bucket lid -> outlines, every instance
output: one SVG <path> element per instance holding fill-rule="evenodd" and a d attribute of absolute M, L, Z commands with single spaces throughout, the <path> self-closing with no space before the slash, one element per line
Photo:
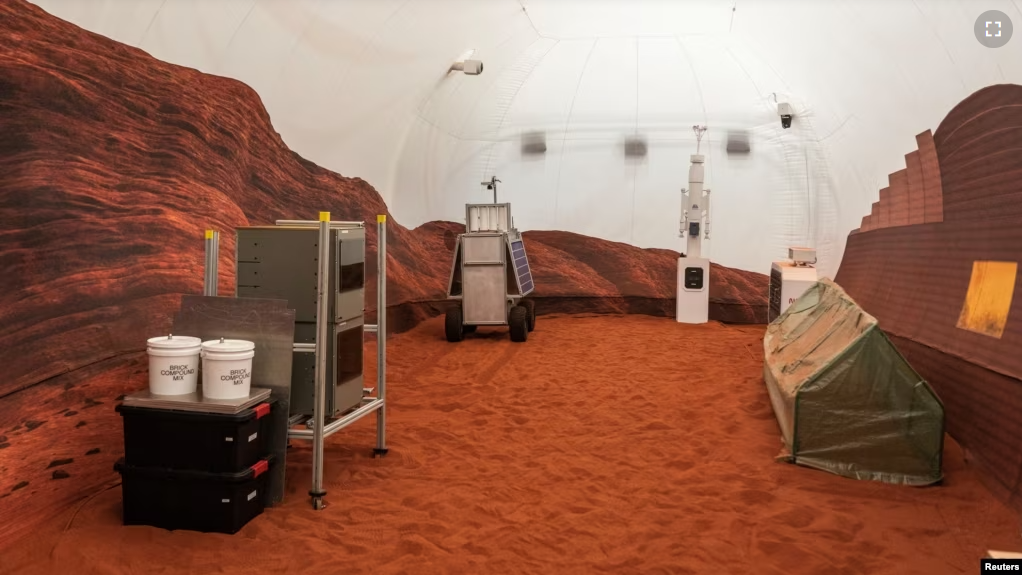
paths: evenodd
<path fill-rule="evenodd" d="M 146 341 L 149 347 L 161 349 L 179 349 L 199 346 L 202 343 L 200 338 L 187 336 L 177 336 L 171 334 L 164 336 L 151 338 Z"/>
<path fill-rule="evenodd" d="M 255 345 L 254 342 L 243 340 L 220 338 L 222 339 L 202 342 L 202 350 L 221 352 L 242 352 L 254 350 Z"/>

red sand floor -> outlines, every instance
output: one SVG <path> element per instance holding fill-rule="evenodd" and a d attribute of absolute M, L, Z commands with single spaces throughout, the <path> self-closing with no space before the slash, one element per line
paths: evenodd
<path fill-rule="evenodd" d="M 42 525 L 35 535 L 5 551 L 0 571 L 31 574 L 380 573 L 594 573 L 929 574 L 974 572 L 986 548 L 1020 549 L 1017 516 L 993 500 L 964 462 L 958 445 L 948 440 L 943 486 L 919 489 L 856 481 L 773 461 L 780 448 L 779 434 L 761 377 L 761 327 L 683 326 L 668 319 L 639 316 L 541 317 L 527 344 L 510 344 L 504 330 L 487 330 L 456 345 L 443 341 L 441 317 L 390 340 L 390 455 L 381 461 L 370 458 L 374 426 L 370 418 L 329 439 L 327 450 L 328 509 L 315 513 L 306 501 L 311 466 L 307 444 L 292 450 L 288 463 L 289 495 L 282 506 L 268 510 L 234 536 L 120 526 L 120 489 L 107 490 Z"/>

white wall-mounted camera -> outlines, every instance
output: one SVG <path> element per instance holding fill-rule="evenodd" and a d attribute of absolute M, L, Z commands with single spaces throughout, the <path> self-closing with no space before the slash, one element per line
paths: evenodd
<path fill-rule="evenodd" d="M 463 61 L 455 62 L 450 69 L 452 71 L 462 71 L 467 75 L 478 75 L 482 73 L 484 67 L 482 61 L 478 60 L 465 60 Z"/>
<path fill-rule="evenodd" d="M 794 116 L 794 111 L 790 103 L 784 102 L 779 102 L 777 105 L 778 113 L 781 118 L 782 128 L 786 129 L 790 128 L 793 116 Z"/>

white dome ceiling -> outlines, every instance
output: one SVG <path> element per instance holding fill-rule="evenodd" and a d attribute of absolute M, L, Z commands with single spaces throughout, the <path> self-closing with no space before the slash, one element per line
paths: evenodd
<path fill-rule="evenodd" d="M 399 222 L 412 226 L 434 219 L 463 220 L 465 202 L 489 201 L 479 182 L 495 175 L 502 181 L 499 200 L 511 202 L 519 229 L 563 229 L 646 247 L 678 249 L 679 189 L 686 186 L 688 155 L 695 152 L 694 123 L 710 126 L 701 148 L 707 156 L 707 186 L 713 190 L 711 259 L 724 265 L 765 272 L 790 244 L 818 247 L 824 274 L 836 272 L 847 233 L 857 226 L 891 173 L 904 167 L 903 155 L 915 149 L 914 135 L 935 127 L 954 104 L 984 85 L 1022 82 L 1021 37 L 1000 50 L 982 47 L 972 33 L 975 20 L 984 10 L 999 9 L 1022 24 L 1022 12 L 1009 0 L 979 4 L 966 0 L 785 1 L 677 0 L 35 0 L 52 14 L 147 52 L 160 59 L 246 82 L 260 94 L 277 130 L 292 149 L 324 167 L 369 181 L 381 192 Z M 750 131 L 751 152 L 743 155 L 727 154 L 723 143 L 730 128 Z M 450 64 L 468 51 L 486 64 L 482 76 L 447 73 Z M 546 153 L 523 156 L 519 137 L 527 131 L 545 134 Z M 639 160 L 624 157 L 623 138 L 639 134 L 648 141 L 648 154 Z M 792 129 L 782 130 L 776 111 L 776 100 L 792 102 L 797 114 Z"/>

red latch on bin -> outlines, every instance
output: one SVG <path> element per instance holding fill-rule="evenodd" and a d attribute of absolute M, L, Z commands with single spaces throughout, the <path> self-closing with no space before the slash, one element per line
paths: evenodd
<path fill-rule="evenodd" d="M 251 468 L 254 474 L 253 478 L 259 477 L 262 474 L 268 471 L 269 466 L 269 462 L 266 460 L 261 460 L 255 464 Z"/>
<path fill-rule="evenodd" d="M 269 414 L 271 407 L 269 403 L 261 403 L 253 408 L 256 415 L 256 419 L 259 419 Z"/>

